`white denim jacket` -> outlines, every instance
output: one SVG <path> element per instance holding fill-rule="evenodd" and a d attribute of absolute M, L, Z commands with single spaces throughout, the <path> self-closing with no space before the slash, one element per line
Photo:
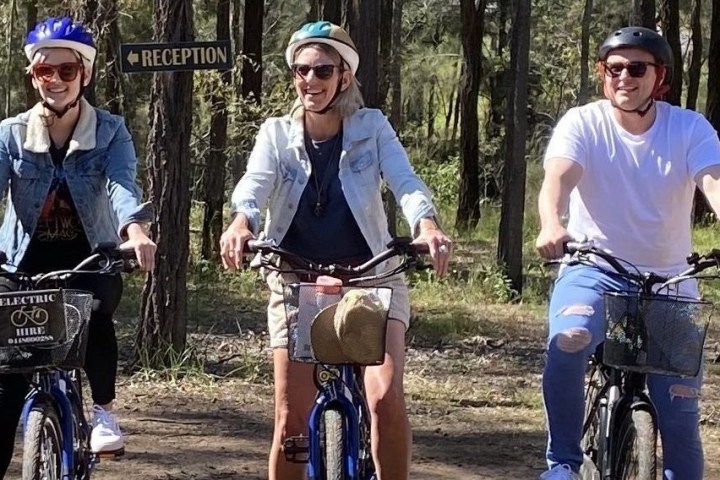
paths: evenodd
<path fill-rule="evenodd" d="M 414 233 L 421 218 L 437 216 L 427 187 L 414 172 L 406 153 L 390 123 L 380 110 L 363 108 L 343 120 L 342 150 L 339 165 L 339 177 L 348 204 L 373 254 L 383 251 L 391 239 L 381 196 L 381 179 L 386 180 Z M 242 213 L 248 218 L 252 231 L 257 235 L 260 229 L 262 208 L 268 207 L 264 229 L 265 237 L 279 244 L 286 234 L 295 215 L 299 201 L 311 172 L 311 164 L 304 145 L 304 128 L 301 120 L 286 116 L 279 118 L 270 118 L 261 127 L 247 165 L 247 170 L 232 193 L 232 214 Z M 332 240 L 332 232 L 328 232 L 328 238 Z"/>

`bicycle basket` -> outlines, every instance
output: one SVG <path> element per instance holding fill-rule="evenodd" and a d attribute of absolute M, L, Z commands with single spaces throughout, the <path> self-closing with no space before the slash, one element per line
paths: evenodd
<path fill-rule="evenodd" d="M 384 361 L 386 327 L 388 311 L 392 295 L 392 289 L 387 287 L 335 287 L 321 286 L 310 283 L 293 283 L 285 286 L 284 299 L 288 330 L 288 349 L 290 360 L 296 362 L 334 364 L 379 365 Z M 350 301 L 350 297 L 356 297 L 353 301 L 374 301 L 374 315 L 364 316 L 348 315 L 340 319 L 344 312 L 342 299 Z M 355 292 L 348 296 L 351 291 Z"/>
<path fill-rule="evenodd" d="M 93 297 L 90 292 L 64 289 L 42 290 L 0 293 L 0 373 L 24 373 L 43 368 L 59 368 L 68 369 L 83 367 L 87 343 L 88 325 L 92 309 Z"/>
<path fill-rule="evenodd" d="M 603 353 L 603 363 L 616 368 L 629 371 L 687 377 L 694 377 L 699 371 L 702 360 L 704 342 L 713 308 L 711 303 L 691 298 L 673 295 L 647 295 L 618 293 L 606 293 L 604 298 L 607 327 Z"/>

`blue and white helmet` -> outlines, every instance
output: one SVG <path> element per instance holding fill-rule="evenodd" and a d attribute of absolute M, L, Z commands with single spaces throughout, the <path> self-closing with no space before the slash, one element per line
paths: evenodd
<path fill-rule="evenodd" d="M 339 26 L 327 21 L 319 21 L 304 25 L 292 35 L 285 53 L 287 65 L 291 67 L 297 51 L 301 46 L 312 43 L 322 43 L 333 47 L 347 64 L 354 75 L 359 67 L 359 55 L 356 46 L 347 32 Z"/>
<path fill-rule="evenodd" d="M 92 35 L 80 22 L 74 22 L 70 17 L 50 18 L 37 24 L 28 34 L 24 50 L 27 58 L 31 63 L 38 50 L 45 48 L 66 48 L 71 49 L 79 53 L 85 65 L 91 69 L 94 63 L 97 51 Z"/>

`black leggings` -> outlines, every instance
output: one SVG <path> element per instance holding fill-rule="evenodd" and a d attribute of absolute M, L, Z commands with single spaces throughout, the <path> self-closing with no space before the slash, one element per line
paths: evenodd
<path fill-rule="evenodd" d="M 69 282 L 67 287 L 91 291 L 100 304 L 94 307 L 89 325 L 87 348 L 84 367 L 90 386 L 92 399 L 95 404 L 104 405 L 111 402 L 115 397 L 115 389 L 118 349 L 114 326 L 112 319 L 122 294 L 123 284 L 120 276 L 94 275 L 83 275 Z M 21 415 L 25 396 L 29 388 L 28 376 L 20 374 L 0 375 L 0 479 L 4 477 L 12 456 L 17 426 Z M 0 293 L 18 289 L 13 283 L 6 280 L 0 280 Z"/>

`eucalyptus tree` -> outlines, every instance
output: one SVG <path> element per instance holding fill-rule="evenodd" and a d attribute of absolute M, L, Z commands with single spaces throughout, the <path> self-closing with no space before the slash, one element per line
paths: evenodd
<path fill-rule="evenodd" d="M 519 293 L 522 293 L 522 261 L 525 187 L 526 173 L 525 153 L 528 122 L 527 118 L 530 35 L 531 13 L 531 0 L 518 0 L 512 28 L 510 96 L 508 103 L 506 122 L 506 160 L 503 171 L 504 175 L 501 215 L 497 253 L 498 263 L 502 265 L 513 289 Z"/>
<path fill-rule="evenodd" d="M 227 160 L 226 147 L 228 133 L 228 124 L 227 97 L 229 93 L 232 81 L 232 72 L 228 70 L 220 73 L 218 83 L 214 87 L 210 97 L 210 122 L 209 149 L 206 161 L 203 186 L 203 198 L 204 202 L 203 221 L 201 239 L 201 254 L 204 259 L 209 260 L 219 261 L 219 243 L 223 227 L 223 207 L 225 199 L 226 164 Z M 216 34 L 217 40 L 230 40 L 230 0 L 217 0 L 216 23 Z M 254 97 L 259 101 L 261 85 Z M 261 37 L 262 27 L 262 15 L 258 30 Z M 253 29 L 245 28 L 246 37 Z M 252 45 L 252 41 L 246 43 Z"/>
<path fill-rule="evenodd" d="M 682 92 L 683 66 L 680 39 L 679 0 L 660 0 L 660 21 L 661 29 L 669 44 L 673 52 L 674 72 L 671 79 L 670 90 L 667 94 L 665 100 L 674 105 L 680 105 Z"/>
<path fill-rule="evenodd" d="M 147 147 L 150 171 L 150 198 L 157 208 L 156 219 L 152 226 L 152 236 L 158 246 L 156 268 L 147 276 L 142 295 L 143 316 L 137 332 L 138 359 L 155 368 L 170 361 L 172 353 L 183 352 L 186 340 L 187 291 L 186 281 L 189 252 L 190 172 L 189 140 L 191 135 L 193 80 L 193 72 L 156 72 L 153 81 L 150 111 L 150 130 Z M 154 0 L 154 41 L 162 43 L 194 41 L 193 7 L 192 0 Z"/>
<path fill-rule="evenodd" d="M 655 0 L 633 0 L 633 17 L 631 21 L 631 25 L 638 25 L 655 30 L 656 28 L 656 15 Z"/>
<path fill-rule="evenodd" d="M 380 0 L 348 0 L 347 5 L 348 32 L 356 45 L 361 60 L 356 77 L 361 85 L 361 89 L 366 106 L 371 107 L 379 107 L 381 103 L 379 96 L 378 81 L 379 46 Z"/>
<path fill-rule="evenodd" d="M 482 75 L 482 55 L 481 48 L 484 32 L 485 0 L 461 0 L 460 5 L 462 22 L 461 27 L 461 39 L 463 51 L 464 70 L 461 103 L 460 172 L 460 181 L 458 201 L 456 216 L 456 228 L 462 232 L 474 228 L 480 218 L 479 150 L 478 127 L 478 98 L 480 83 Z"/>
<path fill-rule="evenodd" d="M 691 36 L 690 40 L 692 45 L 688 68 L 688 82 L 686 104 L 686 108 L 693 110 L 696 109 L 700 80 L 701 76 L 703 49 L 703 39 L 701 19 L 702 11 L 702 4 L 701 0 L 693 0 L 692 2 L 690 18 Z"/>

